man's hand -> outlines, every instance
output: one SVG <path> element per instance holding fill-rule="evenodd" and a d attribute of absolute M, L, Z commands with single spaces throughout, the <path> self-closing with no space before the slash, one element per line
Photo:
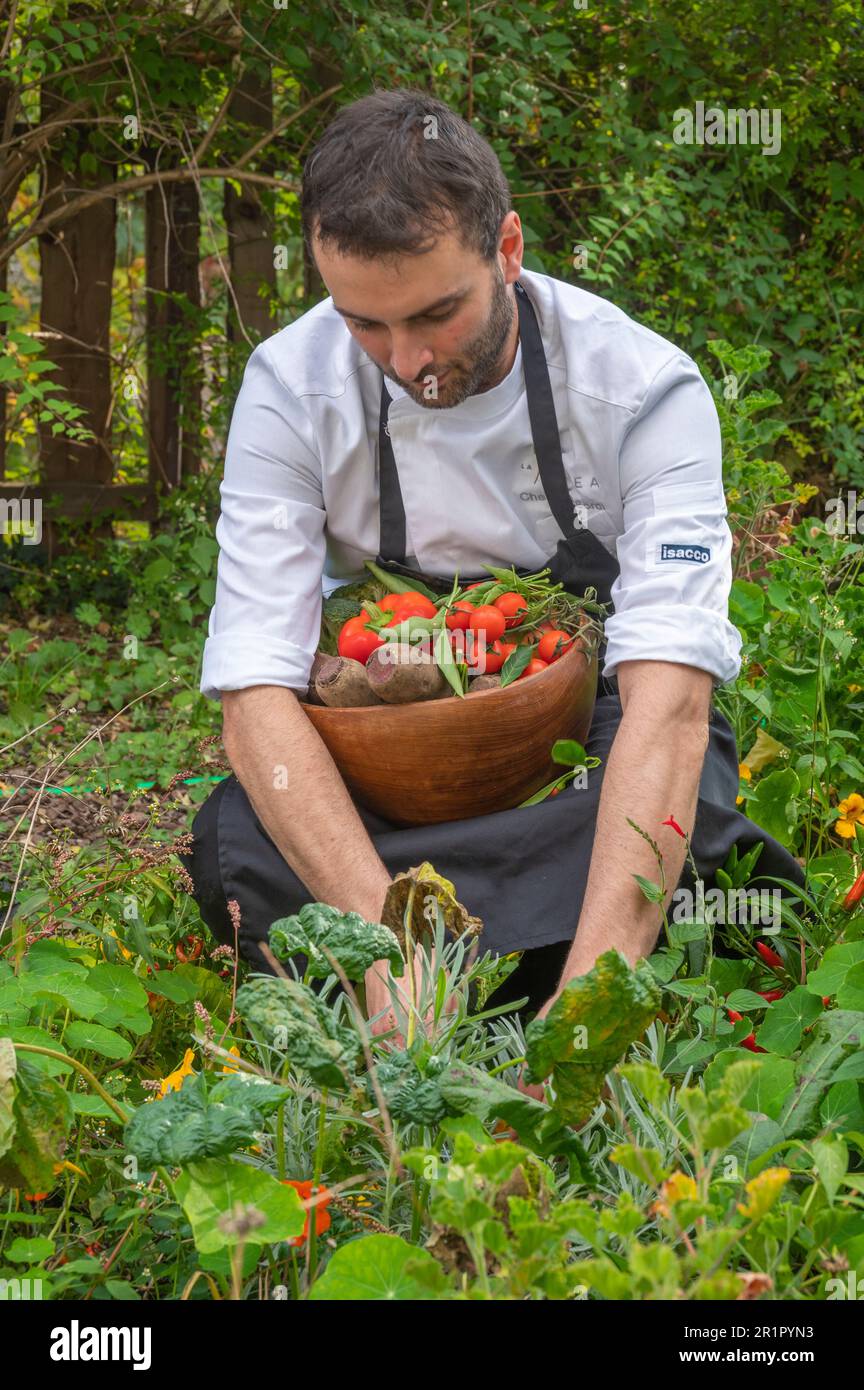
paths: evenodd
<path fill-rule="evenodd" d="M 367 1019 L 374 1020 L 370 1025 L 372 1034 L 377 1036 L 398 1027 L 397 1020 L 391 1005 L 391 992 L 387 977 L 387 969 L 384 962 L 377 962 L 364 975 Z M 416 946 L 414 958 L 414 999 L 419 1000 L 421 994 L 425 955 L 422 947 Z M 458 1006 L 458 999 L 454 993 L 450 993 L 445 1001 L 444 1014 L 454 1013 Z M 396 982 L 406 1000 L 410 997 L 407 973 Z M 387 1041 L 396 1049 L 405 1048 L 405 1040 L 399 1032 Z M 434 1011 L 429 1011 L 426 1016 L 427 1025 L 434 1023 Z M 380 1012 L 381 1018 L 375 1018 Z"/>

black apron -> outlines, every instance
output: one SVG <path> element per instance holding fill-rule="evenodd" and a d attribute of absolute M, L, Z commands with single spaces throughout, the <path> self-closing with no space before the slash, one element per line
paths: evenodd
<path fill-rule="evenodd" d="M 537 804 L 461 820 L 414 827 L 396 826 L 355 800 L 356 809 L 391 876 L 427 860 L 454 885 L 457 898 L 485 923 L 480 946 L 497 954 L 572 941 L 579 920 L 590 861 L 603 773 L 622 714 L 616 683 L 598 676 L 598 696 L 584 749 L 602 763 L 588 774 L 586 788 L 573 785 Z M 187 860 L 204 920 L 223 942 L 235 939 L 225 903 L 235 898 L 241 907 L 241 952 L 260 969 L 263 959 L 257 949 L 274 919 L 295 913 L 314 898 L 289 867 L 257 819 L 243 789 L 233 775 L 218 785 L 193 821 L 194 848 Z M 541 335 L 529 296 L 518 281 L 515 286 L 525 382 L 533 445 L 546 498 L 564 536 L 547 562 L 551 580 L 580 598 L 591 587 L 607 606 L 619 565 L 589 529 L 576 526 L 563 460 L 553 397 Z M 752 885 L 758 888 L 766 875 L 778 875 L 804 886 L 803 870 L 788 851 L 735 808 L 739 788 L 738 755 L 733 728 L 711 703 L 708 744 L 701 776 L 691 848 L 700 875 L 708 884 L 736 842 L 741 856 L 760 839 L 766 841 Z M 425 584 L 436 593 L 450 593 L 454 580 L 406 567 L 406 518 L 387 422 L 390 399 L 382 376 L 379 440 L 380 541 L 376 564 L 393 574 Z M 638 820 L 640 787 L 633 786 L 634 818 Z M 679 883 L 692 884 L 692 873 L 686 865 Z M 462 585 L 490 575 L 458 576 Z M 537 571 L 533 570 L 515 567 L 519 576 Z"/>

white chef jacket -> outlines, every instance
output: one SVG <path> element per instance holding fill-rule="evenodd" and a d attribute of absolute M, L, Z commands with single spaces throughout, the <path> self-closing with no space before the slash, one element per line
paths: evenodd
<path fill-rule="evenodd" d="M 722 482 L 720 424 L 711 394 L 692 358 L 600 296 L 546 275 L 523 270 L 520 278 L 532 301 L 543 340 L 576 524 L 586 524 L 621 566 L 611 592 L 615 612 L 607 619 L 604 676 L 612 677 L 621 661 L 651 659 L 687 664 L 710 672 L 716 685 L 733 681 L 740 668 L 741 637 L 728 618 L 732 547 Z M 204 651 L 201 690 L 206 695 L 264 684 L 306 689 L 320 630 L 322 597 L 337 586 L 368 575 L 362 562 L 379 554 L 378 430 L 382 373 L 349 332 L 329 297 L 254 349 L 247 364 L 229 432 L 216 536 L 220 546 L 216 593 Z M 420 406 L 390 380 L 389 428 L 406 514 L 406 563 L 433 575 L 482 575 L 484 563 L 540 569 L 554 553 L 562 534 L 543 493 L 532 440 L 519 347 L 512 368 L 498 385 L 447 410 Z"/>

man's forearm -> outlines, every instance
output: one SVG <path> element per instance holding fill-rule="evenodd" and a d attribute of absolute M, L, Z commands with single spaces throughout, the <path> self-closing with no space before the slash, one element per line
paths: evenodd
<path fill-rule="evenodd" d="M 266 831 L 314 899 L 345 911 L 357 911 L 369 920 L 378 920 L 391 878 L 371 840 L 331 756 L 291 690 L 274 686 L 260 686 L 223 695 L 223 739 L 229 761 Z"/>
<path fill-rule="evenodd" d="M 645 706 L 631 705 L 623 716 L 608 759 L 599 804 L 594 845 L 578 930 L 562 976 L 562 983 L 589 970 L 601 953 L 615 947 L 632 963 L 653 951 L 663 919 L 658 905 L 647 900 L 633 877 L 636 873 L 656 883 L 660 875 L 652 847 L 626 822 L 628 817 L 654 838 L 662 854 L 668 902 L 679 881 L 686 850 L 685 842 L 672 827 L 661 824 L 671 815 L 689 836 L 695 816 L 699 782 L 708 738 L 707 719 L 695 717 L 670 724 L 661 718 L 653 721 Z"/>

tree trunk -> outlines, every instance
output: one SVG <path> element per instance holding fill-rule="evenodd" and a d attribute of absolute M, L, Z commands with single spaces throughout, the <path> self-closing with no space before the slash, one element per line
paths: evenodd
<path fill-rule="evenodd" d="M 229 290 L 227 309 L 227 335 L 232 342 L 246 340 L 251 345 L 276 331 L 276 279 L 273 238 L 272 193 L 256 185 L 241 182 L 239 194 L 231 182 L 225 181 L 223 207 L 228 242 L 232 295 Z M 273 112 L 272 79 L 268 68 L 266 75 L 259 70 L 246 70 L 230 102 L 229 119 L 247 130 L 249 145 L 272 127 Z M 272 162 L 265 157 L 256 167 L 266 172 Z"/>
<path fill-rule="evenodd" d="M 47 485 L 56 480 L 107 484 L 114 474 L 110 434 L 112 409 L 110 327 L 115 246 L 116 202 L 106 196 L 39 238 L 41 277 L 41 327 L 47 352 L 58 368 L 50 378 L 64 389 L 64 398 L 84 410 L 75 423 L 92 431 L 92 438 L 80 441 L 52 433 L 51 420 L 39 424 L 41 478 Z M 113 180 L 113 171 L 102 163 L 95 174 L 82 172 L 79 157 L 86 147 L 86 135 L 76 132 L 72 138 L 78 157 L 71 172 L 66 171 L 56 150 L 46 159 L 43 187 L 46 213 L 88 188 Z M 54 100 L 51 94 L 43 91 L 43 116 Z"/>
<path fill-rule="evenodd" d="M 151 481 L 169 489 L 177 485 L 183 477 L 199 471 L 200 462 L 201 371 L 197 321 L 201 300 L 198 264 L 199 254 L 200 214 L 197 185 L 191 180 L 149 188 L 146 197 L 147 348 L 149 468 Z"/>

